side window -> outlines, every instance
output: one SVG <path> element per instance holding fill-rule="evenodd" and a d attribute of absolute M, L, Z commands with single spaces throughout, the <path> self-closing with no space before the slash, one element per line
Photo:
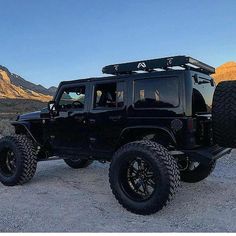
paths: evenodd
<path fill-rule="evenodd" d="M 59 101 L 58 106 L 60 110 L 81 109 L 84 109 L 85 99 L 85 86 L 77 86 L 79 87 L 66 88 L 63 92 L 61 96 Z"/>
<path fill-rule="evenodd" d="M 95 85 L 94 90 L 94 99 L 93 108 L 102 109 L 113 109 L 120 108 L 124 106 L 124 82 L 120 82 L 116 83 L 107 83 L 99 84 Z"/>
<path fill-rule="evenodd" d="M 177 107 L 179 104 L 179 85 L 178 78 L 176 77 L 170 77 L 168 78 L 160 78 L 146 79 L 138 80 L 134 81 L 134 107 L 137 108 L 170 108 Z"/>
<path fill-rule="evenodd" d="M 199 77 L 198 82 L 195 82 L 193 77 L 193 83 L 192 102 L 192 110 L 193 114 L 197 113 L 198 112 L 211 112 L 212 107 L 213 93 L 214 95 L 215 86 L 212 86 L 210 83 L 210 77 L 207 77 L 203 78 Z"/>

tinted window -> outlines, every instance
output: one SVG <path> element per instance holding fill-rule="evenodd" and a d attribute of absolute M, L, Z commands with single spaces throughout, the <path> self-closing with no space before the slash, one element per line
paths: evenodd
<path fill-rule="evenodd" d="M 178 78 L 174 77 L 171 77 L 167 78 L 160 78 L 148 79 L 136 80 L 134 84 L 134 104 L 135 108 L 171 108 L 176 107 L 179 105 Z"/>
<path fill-rule="evenodd" d="M 211 78 L 209 77 L 204 78 L 200 77 L 198 79 L 198 83 L 194 81 L 194 78 L 192 78 L 193 82 L 193 86 L 192 103 L 192 110 L 193 114 L 196 114 L 198 112 L 211 112 L 212 107 L 213 93 L 214 95 L 215 86 L 212 86 L 210 82 Z"/>
<path fill-rule="evenodd" d="M 109 83 L 99 84 L 95 85 L 94 94 L 94 103 L 93 107 L 96 108 L 101 108 L 105 109 L 110 108 L 116 108 L 123 107 L 124 103 L 124 83 L 122 82 L 118 82 L 120 83 Z"/>
<path fill-rule="evenodd" d="M 85 100 L 85 86 L 78 86 L 80 87 L 67 88 L 64 90 L 59 101 L 59 109 L 63 110 L 76 109 L 82 109 L 84 108 Z"/>

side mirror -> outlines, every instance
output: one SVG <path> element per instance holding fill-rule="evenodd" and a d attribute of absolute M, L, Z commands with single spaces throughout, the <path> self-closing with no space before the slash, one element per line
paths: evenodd
<path fill-rule="evenodd" d="M 54 101 L 49 101 L 48 104 L 48 109 L 49 111 L 52 115 L 55 114 L 56 110 L 56 102 Z"/>

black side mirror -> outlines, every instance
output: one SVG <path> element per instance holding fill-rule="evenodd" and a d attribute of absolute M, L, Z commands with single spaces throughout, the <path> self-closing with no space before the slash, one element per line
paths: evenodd
<path fill-rule="evenodd" d="M 49 101 L 48 104 L 48 109 L 50 113 L 50 114 L 55 115 L 56 113 L 56 102 L 54 101 Z"/>

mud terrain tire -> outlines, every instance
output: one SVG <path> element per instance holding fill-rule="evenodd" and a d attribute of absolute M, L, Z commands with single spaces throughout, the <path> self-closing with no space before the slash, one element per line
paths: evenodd
<path fill-rule="evenodd" d="M 219 146 L 231 148 L 236 148 L 236 81 L 223 81 L 217 85 L 214 95 L 213 100 L 212 114 L 213 128 L 213 134 L 214 140 Z"/>
<path fill-rule="evenodd" d="M 35 173 L 37 165 L 36 154 L 35 148 L 31 140 L 24 135 L 15 135 L 13 136 L 7 136 L 0 139 L 0 182 L 7 186 L 12 186 L 16 185 L 23 184 L 31 180 Z"/>
<path fill-rule="evenodd" d="M 152 214 L 160 210 L 169 203 L 175 194 L 180 182 L 180 173 L 176 161 L 162 145 L 151 141 L 143 140 L 129 143 L 121 147 L 113 156 L 109 171 L 109 180 L 112 191 L 119 203 L 129 211 L 137 214 L 146 215 Z M 142 169 L 136 166 L 135 169 L 139 171 L 141 177 L 137 182 L 133 181 L 135 187 L 131 188 L 130 183 L 127 184 L 131 178 L 129 171 L 130 166 L 135 167 L 130 164 L 136 161 L 143 164 L 144 168 Z M 144 184 L 147 179 L 142 171 L 146 169 L 147 177 L 151 172 L 152 180 L 152 186 L 153 190 L 150 194 L 150 189 L 148 190 L 149 194 L 141 196 L 138 192 L 141 188 L 140 184 Z M 138 174 L 136 174 L 135 178 L 137 178 Z M 144 191 L 145 191 L 145 187 L 142 187 Z"/>

